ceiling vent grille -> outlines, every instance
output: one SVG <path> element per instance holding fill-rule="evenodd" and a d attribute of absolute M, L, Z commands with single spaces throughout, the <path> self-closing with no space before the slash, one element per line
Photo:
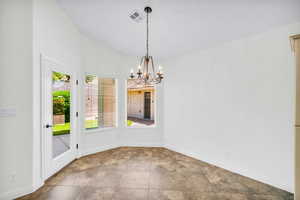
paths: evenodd
<path fill-rule="evenodd" d="M 142 21 L 144 18 L 143 14 L 139 11 L 137 10 L 135 10 L 131 12 L 129 16 L 132 20 L 138 23 Z"/>

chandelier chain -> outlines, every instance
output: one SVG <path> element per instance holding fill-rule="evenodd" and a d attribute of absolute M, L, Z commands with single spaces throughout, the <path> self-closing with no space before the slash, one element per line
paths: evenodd
<path fill-rule="evenodd" d="M 133 68 L 132 70 L 131 68 L 130 78 L 135 80 L 136 85 L 151 85 L 161 83 L 161 82 L 164 77 L 164 75 L 160 66 L 158 70 L 159 71 L 155 71 L 153 59 L 153 57 L 149 55 L 149 13 L 153 12 L 152 11 L 151 7 L 145 7 L 144 11 L 146 12 L 146 56 L 143 56 L 140 62 L 137 73 L 137 78 L 134 74 Z"/>
<path fill-rule="evenodd" d="M 148 18 L 149 14 L 147 11 L 147 22 L 146 37 L 146 45 L 147 55 L 146 53 L 147 57 L 148 59 L 149 53 L 149 16 Z"/>

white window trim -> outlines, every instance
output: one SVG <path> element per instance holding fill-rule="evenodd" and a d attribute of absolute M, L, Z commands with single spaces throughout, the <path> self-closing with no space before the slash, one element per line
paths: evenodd
<path fill-rule="evenodd" d="M 113 130 L 117 128 L 118 127 L 105 127 L 101 128 L 97 128 L 91 129 L 87 129 L 83 128 L 85 129 L 85 133 L 89 133 L 102 132 Z"/>
<path fill-rule="evenodd" d="M 158 102 L 157 95 L 157 86 L 155 85 L 153 86 L 155 91 L 154 94 L 155 101 L 154 102 L 154 125 L 152 126 L 145 126 L 141 127 L 133 126 L 127 126 L 127 97 L 128 99 L 127 94 L 128 96 L 127 87 L 127 80 L 129 79 L 126 79 L 125 82 L 125 112 L 124 111 L 125 115 L 125 119 L 124 122 L 125 128 L 132 129 L 151 129 L 156 128 L 158 127 L 157 114 L 157 100 Z"/>
<path fill-rule="evenodd" d="M 92 133 L 109 131 L 118 128 L 118 79 L 113 76 L 104 76 L 106 77 L 100 76 L 96 73 L 86 73 L 88 72 L 84 73 L 83 88 L 83 113 L 84 113 L 82 121 L 83 121 L 83 129 L 84 133 Z M 107 78 L 114 79 L 115 81 L 115 118 L 115 126 L 113 127 L 102 127 L 87 129 L 85 127 L 85 90 L 85 79 L 87 75 L 97 76 L 98 79 L 103 79 Z"/>

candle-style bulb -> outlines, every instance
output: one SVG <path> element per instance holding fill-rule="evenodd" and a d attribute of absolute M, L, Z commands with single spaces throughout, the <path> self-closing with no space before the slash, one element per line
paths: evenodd
<path fill-rule="evenodd" d="M 159 65 L 159 73 L 163 74 L 163 70 L 162 66 Z"/>
<path fill-rule="evenodd" d="M 134 75 L 134 70 L 131 68 L 130 75 L 130 77 L 132 80 L 135 76 Z"/>

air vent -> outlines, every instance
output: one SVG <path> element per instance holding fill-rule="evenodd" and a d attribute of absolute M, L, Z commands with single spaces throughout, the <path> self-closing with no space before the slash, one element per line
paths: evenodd
<path fill-rule="evenodd" d="M 129 16 L 132 20 L 139 23 L 140 22 L 144 19 L 144 17 L 142 13 L 143 12 L 137 11 L 139 10 L 135 10 L 131 12 Z"/>

